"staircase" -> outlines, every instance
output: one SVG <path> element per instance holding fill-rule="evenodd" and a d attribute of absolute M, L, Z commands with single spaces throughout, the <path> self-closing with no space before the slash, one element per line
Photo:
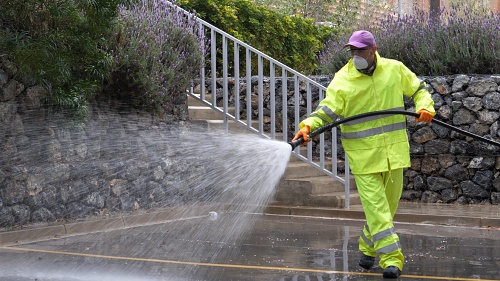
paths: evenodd
<path fill-rule="evenodd" d="M 323 173 L 323 172 L 300 160 L 292 154 L 286 170 L 279 184 L 274 198 L 271 204 L 276 205 L 299 206 L 329 207 L 334 208 L 346 208 L 344 184 Z M 214 130 L 215 129 L 224 130 L 224 124 L 223 115 L 210 107 L 205 105 L 200 101 L 188 94 L 188 110 L 191 121 L 199 123 L 208 129 Z M 350 186 L 349 205 L 361 205 L 353 177 L 350 177 Z M 254 134 L 241 125 L 229 120 L 228 123 L 228 133 L 243 133 Z M 234 108 L 228 108 L 229 113 L 234 112 Z"/>

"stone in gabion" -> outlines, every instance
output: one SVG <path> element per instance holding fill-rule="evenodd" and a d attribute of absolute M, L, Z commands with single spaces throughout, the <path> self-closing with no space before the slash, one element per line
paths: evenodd
<path fill-rule="evenodd" d="M 487 171 L 477 171 L 472 179 L 473 182 L 484 188 L 488 188 L 491 184 L 492 180 L 493 172 L 489 170 L 485 170 Z"/>
<path fill-rule="evenodd" d="M 463 106 L 472 111 L 476 112 L 482 108 L 482 99 L 478 97 L 468 97 L 462 100 L 462 102 Z"/>
<path fill-rule="evenodd" d="M 490 193 L 482 188 L 480 186 L 469 180 L 460 183 L 460 187 L 462 190 L 462 194 L 467 197 L 469 198 L 482 199 L 486 198 L 490 198 Z"/>
<path fill-rule="evenodd" d="M 441 191 L 441 200 L 445 203 L 450 203 L 454 201 L 458 198 L 458 196 L 457 192 L 453 189 L 445 189 Z"/>
<path fill-rule="evenodd" d="M 436 113 L 438 118 L 445 120 L 450 120 L 448 119 L 452 118 L 453 112 L 452 107 L 448 105 L 445 105 L 441 107 L 437 111 Z"/>
<path fill-rule="evenodd" d="M 41 207 L 33 212 L 31 216 L 31 220 L 34 222 L 48 222 L 53 221 L 56 219 L 55 217 L 47 208 Z"/>
<path fill-rule="evenodd" d="M 496 178 L 492 180 L 492 185 L 493 191 L 495 191 L 500 192 L 500 176 L 497 176 Z"/>
<path fill-rule="evenodd" d="M 454 114 L 453 119 L 453 125 L 473 124 L 476 120 L 476 118 L 473 113 L 468 110 L 464 109 L 460 109 Z"/>
<path fill-rule="evenodd" d="M 450 145 L 449 141 L 445 139 L 435 139 L 429 141 L 424 144 L 424 151 L 428 154 L 437 154 L 448 153 Z"/>
<path fill-rule="evenodd" d="M 433 87 L 435 91 L 442 95 L 450 94 L 451 93 L 451 89 L 446 80 L 446 78 L 442 77 L 436 77 L 430 81 L 431 86 Z"/>
<path fill-rule="evenodd" d="M 420 144 L 423 143 L 427 142 L 436 138 L 437 138 L 437 136 L 435 132 L 433 131 L 431 127 L 427 126 L 421 128 L 411 135 L 412 140 Z"/>
<path fill-rule="evenodd" d="M 441 200 L 440 196 L 438 193 L 431 191 L 425 191 L 424 193 L 423 191 L 420 202 L 427 203 L 435 203 Z"/>
<path fill-rule="evenodd" d="M 421 191 L 411 190 L 404 190 L 401 197 L 403 200 L 414 201 L 420 201 L 421 196 L 422 198 L 422 193 Z"/>
<path fill-rule="evenodd" d="M 486 93 L 496 91 L 498 87 L 497 83 L 495 82 L 493 78 L 490 77 L 486 78 L 479 77 L 475 77 L 473 78 L 472 78 L 466 91 L 469 95 L 480 97 L 484 96 Z"/>
<path fill-rule="evenodd" d="M 491 195 L 491 204 L 496 205 L 500 205 L 500 192 L 493 192 Z"/>
<path fill-rule="evenodd" d="M 468 179 L 469 178 L 468 171 L 466 168 L 459 164 L 457 164 L 448 168 L 445 173 L 445 178 L 446 178 L 452 181 L 456 184 L 457 183 Z"/>
<path fill-rule="evenodd" d="M 452 92 L 458 92 L 464 90 L 465 86 L 469 83 L 470 79 L 471 78 L 466 75 L 458 75 L 454 80 L 452 86 Z"/>
<path fill-rule="evenodd" d="M 483 123 L 491 125 L 492 124 L 496 122 L 500 116 L 500 113 L 496 111 L 482 110 L 478 112 L 478 115 L 479 121 L 483 122 Z M 492 135 L 495 135 L 495 132 L 499 129 L 496 129 L 493 133 L 492 131 Z"/>
<path fill-rule="evenodd" d="M 484 108 L 492 110 L 498 110 L 500 107 L 500 93 L 498 92 L 487 93 L 481 100 L 481 103 Z"/>
<path fill-rule="evenodd" d="M 431 191 L 439 191 L 445 189 L 451 189 L 453 186 L 451 181 L 445 178 L 439 177 L 434 177 L 432 176 L 427 178 L 427 185 Z"/>

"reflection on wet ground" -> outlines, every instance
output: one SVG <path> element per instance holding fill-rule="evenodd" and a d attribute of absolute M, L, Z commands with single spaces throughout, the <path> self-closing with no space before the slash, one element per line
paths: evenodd
<path fill-rule="evenodd" d="M 357 264 L 359 257 L 357 243 L 363 221 L 327 219 L 321 218 L 266 215 L 243 215 L 219 214 L 218 219 L 197 218 L 129 229 L 82 235 L 0 248 L 0 279 L 8 281 L 36 280 L 41 281 L 134 280 L 277 280 L 281 281 L 318 280 L 382 280 L 380 267 L 363 273 Z M 500 280 L 500 230 L 428 225 L 396 224 L 406 259 L 402 280 Z M 248 220 L 249 227 L 241 237 L 221 240 L 210 233 L 220 233 L 221 228 L 231 232 L 232 220 Z"/>

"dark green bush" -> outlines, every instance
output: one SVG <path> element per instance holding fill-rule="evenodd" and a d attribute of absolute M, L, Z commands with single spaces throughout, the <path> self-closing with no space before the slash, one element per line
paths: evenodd
<path fill-rule="evenodd" d="M 196 12 L 201 18 L 270 56 L 295 69 L 307 73 L 312 73 L 316 68 L 316 57 L 323 44 L 320 39 L 325 37 L 325 33 L 330 34 L 335 29 L 326 27 L 320 28 L 315 25 L 312 20 L 294 16 L 286 16 L 262 6 L 258 6 L 249 0 L 182 0 L 177 3 L 187 10 Z"/>
<path fill-rule="evenodd" d="M 109 74 L 113 59 L 108 50 L 108 38 L 118 11 L 118 5 L 129 0 L 71 0 L 51 1 L 29 0 L 4 0 L 0 6 L 0 52 L 8 55 L 9 59 L 17 66 L 21 75 L 36 83 L 45 85 L 49 93 L 46 100 L 49 104 L 73 109 L 77 113 L 85 113 L 88 100 L 99 91 L 102 82 Z"/>
<path fill-rule="evenodd" d="M 459 6 L 452 6 L 448 11 L 444 11 L 431 19 L 428 14 L 422 13 L 410 16 L 399 17 L 388 17 L 379 28 L 371 30 L 375 35 L 380 54 L 385 57 L 400 60 L 418 75 L 427 76 L 449 75 L 462 73 L 477 74 L 500 74 L 500 14 L 494 14 L 479 10 L 472 10 Z M 342 46 L 348 41 L 349 35 L 342 37 L 334 37 L 326 45 L 319 58 L 319 67 L 322 73 L 335 73 L 349 60 L 347 52 L 342 51 Z"/>

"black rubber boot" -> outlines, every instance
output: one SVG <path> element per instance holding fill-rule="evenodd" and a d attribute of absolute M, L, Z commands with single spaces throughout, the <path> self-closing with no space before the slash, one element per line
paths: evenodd
<path fill-rule="evenodd" d="M 398 278 L 401 274 L 401 272 L 399 268 L 395 266 L 388 266 L 383 272 L 383 278 L 392 278 L 390 279 Z"/>
<path fill-rule="evenodd" d="M 368 256 L 363 254 L 359 261 L 359 266 L 367 270 L 370 270 L 373 266 L 375 261 L 375 257 Z"/>

